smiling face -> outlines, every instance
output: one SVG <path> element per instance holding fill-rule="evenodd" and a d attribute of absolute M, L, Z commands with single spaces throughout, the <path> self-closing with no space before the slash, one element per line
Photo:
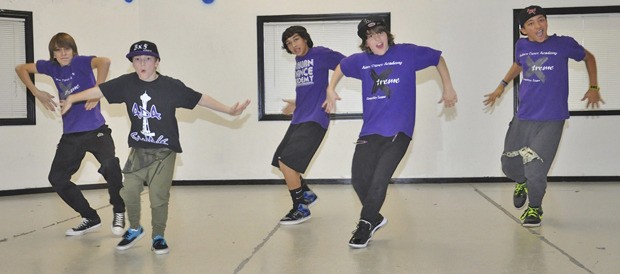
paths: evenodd
<path fill-rule="evenodd" d="M 56 61 L 61 65 L 59 66 L 66 66 L 70 64 L 72 59 L 73 58 L 75 54 L 72 48 L 64 47 L 56 47 L 53 51 L 53 56 Z"/>
<path fill-rule="evenodd" d="M 287 39 L 286 39 L 285 43 L 289 51 L 295 55 L 300 57 L 306 55 L 309 50 L 309 48 L 306 40 L 302 38 L 299 34 L 298 35 L 297 33 L 292 36 Z"/>
<path fill-rule="evenodd" d="M 137 55 L 139 56 L 134 56 L 132 60 L 132 64 L 136 72 L 141 80 L 149 82 L 154 80 L 159 76 L 156 72 L 159 63 L 159 59 L 155 57 L 147 55 Z"/>
<path fill-rule="evenodd" d="M 366 47 L 367 47 L 371 50 L 373 54 L 378 55 L 380 56 L 385 54 L 389 48 L 388 40 L 388 36 L 386 32 L 384 31 L 380 32 L 368 31 L 367 34 L 365 42 Z"/>
<path fill-rule="evenodd" d="M 548 27 L 547 18 L 543 15 L 536 15 L 525 22 L 520 30 L 522 34 L 527 36 L 529 41 L 541 43 L 541 42 L 545 41 L 548 37 L 547 31 Z"/>

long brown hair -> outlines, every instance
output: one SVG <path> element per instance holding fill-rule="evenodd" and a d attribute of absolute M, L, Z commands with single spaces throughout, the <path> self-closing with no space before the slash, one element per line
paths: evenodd
<path fill-rule="evenodd" d="M 73 54 L 75 57 L 78 53 L 77 45 L 76 45 L 75 41 L 72 36 L 66 33 L 60 32 L 53 36 L 50 40 L 48 47 L 49 52 L 50 56 L 50 61 L 57 62 L 54 57 L 54 51 L 60 48 L 70 48 L 73 50 Z"/>

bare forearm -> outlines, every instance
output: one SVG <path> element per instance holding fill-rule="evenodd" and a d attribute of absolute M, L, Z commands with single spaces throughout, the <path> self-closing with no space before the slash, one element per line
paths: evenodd
<path fill-rule="evenodd" d="M 97 70 L 96 83 L 98 85 L 104 82 L 107 78 L 109 72 L 109 68 L 111 63 L 110 59 L 103 57 L 95 57 L 91 62 L 91 66 L 95 69 Z"/>
<path fill-rule="evenodd" d="M 508 83 L 511 81 L 521 73 L 522 69 L 517 63 L 513 63 L 506 75 L 501 79 L 507 83 Z"/>
<path fill-rule="evenodd" d="M 447 89 L 451 89 L 453 88 L 451 79 L 449 71 L 446 63 L 443 57 L 440 56 L 440 59 L 438 64 L 436 67 L 441 78 L 444 90 Z"/>
<path fill-rule="evenodd" d="M 30 77 L 30 73 L 36 73 L 36 68 L 33 64 L 21 64 L 16 67 L 15 70 L 19 78 L 24 84 L 33 94 L 34 96 L 35 94 L 40 91 L 38 89 L 32 81 Z M 31 72 L 28 70 L 32 70 L 33 68 L 35 71 Z"/>
<path fill-rule="evenodd" d="M 340 65 L 339 65 L 335 68 L 328 86 L 328 90 L 330 90 L 334 91 L 337 85 L 344 75 L 341 70 Z"/>
<path fill-rule="evenodd" d="M 81 101 L 85 101 L 93 99 L 101 99 L 103 96 L 101 89 L 97 86 L 94 87 L 81 92 L 72 94 L 65 99 L 70 103 L 73 103 Z"/>
<path fill-rule="evenodd" d="M 598 86 L 597 71 L 597 66 L 595 57 L 590 52 L 586 50 L 586 56 L 584 59 L 589 79 L 590 86 Z"/>
<path fill-rule="evenodd" d="M 198 101 L 198 105 L 220 112 L 225 113 L 230 113 L 230 107 L 209 96 L 210 95 L 203 94 L 199 102 Z"/>

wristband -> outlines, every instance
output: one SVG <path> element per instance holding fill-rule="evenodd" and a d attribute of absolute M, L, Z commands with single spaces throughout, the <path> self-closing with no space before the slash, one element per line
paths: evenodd
<path fill-rule="evenodd" d="M 506 81 L 502 79 L 500 83 L 503 87 L 506 87 L 508 85 L 508 81 L 507 83 Z"/>
<path fill-rule="evenodd" d="M 599 91 L 600 89 L 601 88 L 596 85 L 590 85 L 589 89 L 592 90 L 594 90 Z"/>

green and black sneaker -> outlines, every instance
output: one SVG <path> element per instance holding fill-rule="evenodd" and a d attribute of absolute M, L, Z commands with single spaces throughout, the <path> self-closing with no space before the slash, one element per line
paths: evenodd
<path fill-rule="evenodd" d="M 541 207 L 534 207 L 528 206 L 528 207 L 521 216 L 520 218 L 522 221 L 522 225 L 525 227 L 537 227 L 541 225 L 542 215 L 543 215 L 543 211 Z"/>
<path fill-rule="evenodd" d="M 513 196 L 513 203 L 515 207 L 515 208 L 519 209 L 523 207 L 527 199 L 527 186 L 525 182 L 521 183 L 516 183 L 515 188 Z"/>

